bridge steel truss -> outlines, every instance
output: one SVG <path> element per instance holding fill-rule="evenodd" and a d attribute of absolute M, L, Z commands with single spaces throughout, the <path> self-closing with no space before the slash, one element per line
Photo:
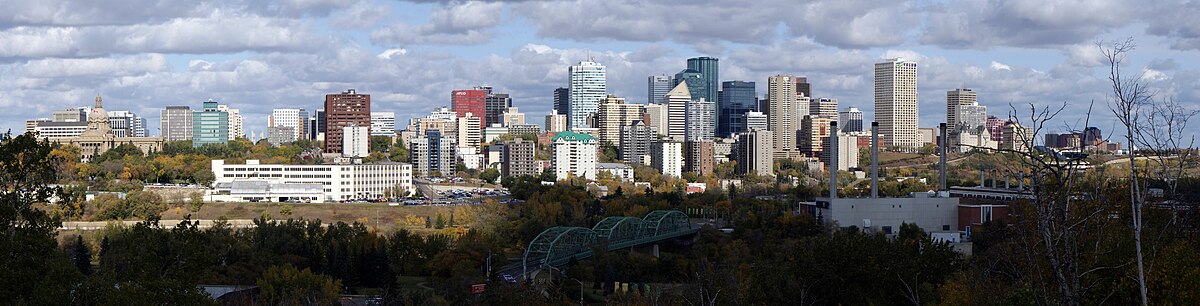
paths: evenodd
<path fill-rule="evenodd" d="M 674 210 L 660 210 L 651 212 L 642 218 L 630 217 L 607 217 L 590 229 L 581 227 L 552 227 L 545 230 L 531 241 L 523 256 L 521 264 L 522 274 L 527 276 L 529 268 L 555 267 L 565 265 L 573 259 L 580 260 L 593 256 L 593 247 L 605 246 L 606 251 L 612 251 L 693 234 L 698 230 L 688 219 L 685 213 Z"/>

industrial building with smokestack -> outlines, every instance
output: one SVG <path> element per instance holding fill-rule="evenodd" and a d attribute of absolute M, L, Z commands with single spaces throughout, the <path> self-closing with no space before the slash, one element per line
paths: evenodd
<path fill-rule="evenodd" d="M 806 212 L 815 218 L 839 227 L 855 226 L 867 232 L 880 232 L 887 235 L 898 234 L 901 224 L 906 223 L 915 224 L 927 232 L 934 233 L 959 233 L 959 198 L 951 197 L 946 185 L 946 141 L 940 141 L 938 149 L 940 154 L 940 183 L 938 192 L 924 192 L 912 193 L 905 197 L 883 198 L 878 196 L 879 184 L 878 145 L 879 127 L 877 122 L 871 122 L 871 197 L 853 198 L 843 198 L 838 196 L 837 171 L 833 170 L 829 171 L 829 195 L 825 197 L 817 197 L 813 202 L 800 202 L 801 213 Z M 838 156 L 838 138 L 835 133 L 829 140 L 831 145 L 826 147 L 830 156 Z M 940 124 L 942 139 L 946 139 L 946 124 Z M 838 169 L 836 159 L 830 159 L 829 169 Z M 944 236 L 953 242 L 957 242 L 957 235 Z M 831 130 L 837 131 L 837 122 L 830 122 Z"/>

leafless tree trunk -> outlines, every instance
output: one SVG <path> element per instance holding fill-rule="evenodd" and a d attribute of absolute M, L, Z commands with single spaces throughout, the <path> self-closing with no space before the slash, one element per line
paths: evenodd
<path fill-rule="evenodd" d="M 1131 38 L 1121 42 L 1114 43 L 1110 46 L 1098 45 L 1109 63 L 1110 70 L 1108 78 L 1111 84 L 1113 92 L 1110 108 L 1124 128 L 1125 136 L 1128 146 L 1130 202 L 1134 240 L 1137 256 L 1136 262 L 1138 267 L 1138 282 L 1143 306 L 1148 305 L 1147 291 L 1145 279 L 1142 245 L 1142 210 L 1145 202 L 1141 184 L 1138 177 L 1135 155 L 1140 125 L 1143 119 L 1142 110 L 1154 95 L 1142 81 L 1143 73 L 1127 74 L 1122 71 L 1122 65 L 1128 53 L 1135 48 Z"/>

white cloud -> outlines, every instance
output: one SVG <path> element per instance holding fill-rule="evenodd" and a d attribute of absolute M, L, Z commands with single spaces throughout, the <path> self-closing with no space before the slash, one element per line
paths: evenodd
<path fill-rule="evenodd" d="M 385 59 L 390 59 L 396 56 L 402 56 L 408 53 L 407 49 L 399 48 L 394 48 L 392 49 L 388 49 L 377 55 L 378 58 Z"/>
<path fill-rule="evenodd" d="M 998 70 L 996 71 L 1003 70 L 1010 71 L 1012 70 L 1011 66 L 995 61 L 992 61 L 990 67 L 993 70 Z"/>

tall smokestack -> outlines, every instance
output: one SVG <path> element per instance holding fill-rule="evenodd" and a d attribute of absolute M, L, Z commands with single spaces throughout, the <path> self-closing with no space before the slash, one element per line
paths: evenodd
<path fill-rule="evenodd" d="M 947 132 L 947 123 L 940 123 L 940 140 L 939 138 L 940 163 L 939 173 L 940 177 L 940 191 L 943 191 L 947 193 L 939 192 L 939 196 L 948 196 L 948 191 L 946 169 L 946 159 L 948 143 Z"/>
<path fill-rule="evenodd" d="M 871 150 L 871 198 L 878 198 L 878 145 L 877 147 L 879 137 L 878 126 L 878 122 L 871 122 L 871 133 L 872 133 L 870 146 Z"/>
<path fill-rule="evenodd" d="M 831 121 L 830 124 L 829 159 L 829 164 L 830 180 L 829 184 L 830 196 L 829 196 L 831 200 L 837 198 L 837 176 L 838 168 L 839 150 L 837 130 L 837 121 Z"/>

